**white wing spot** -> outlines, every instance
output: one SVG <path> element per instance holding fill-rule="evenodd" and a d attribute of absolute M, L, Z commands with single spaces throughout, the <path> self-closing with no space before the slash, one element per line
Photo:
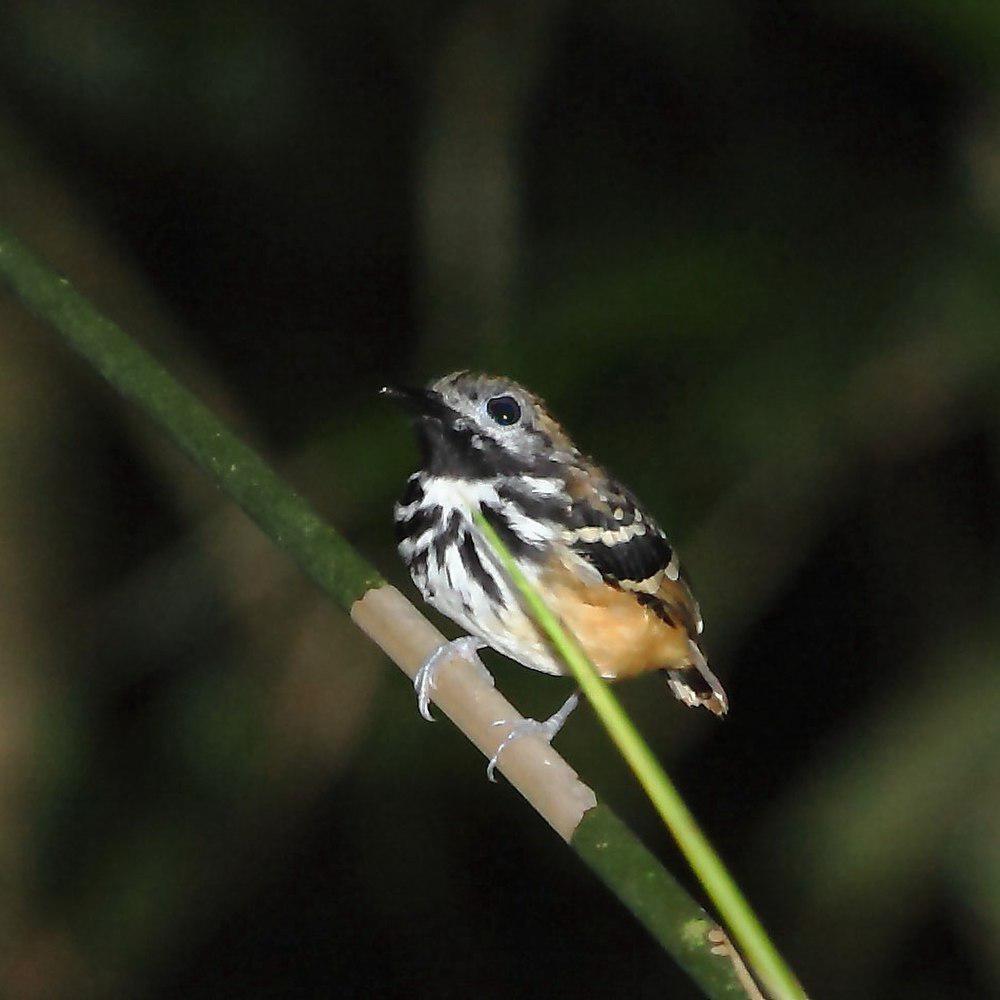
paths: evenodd
<path fill-rule="evenodd" d="M 679 562 L 676 553 L 674 553 L 671 558 L 665 570 L 666 576 L 672 581 L 677 581 L 679 576 Z"/>

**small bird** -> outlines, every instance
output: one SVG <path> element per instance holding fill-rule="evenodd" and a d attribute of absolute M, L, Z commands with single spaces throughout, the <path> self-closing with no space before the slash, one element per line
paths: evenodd
<path fill-rule="evenodd" d="M 461 371 L 443 377 L 423 389 L 386 387 L 382 391 L 411 409 L 422 456 L 422 467 L 410 477 L 394 512 L 398 551 L 425 600 L 470 634 L 435 652 L 414 679 L 421 713 L 427 718 L 435 668 L 451 650 L 478 661 L 474 651 L 489 646 L 529 668 L 557 676 L 567 670 L 522 605 L 518 593 L 472 519 L 474 510 L 482 513 L 551 608 L 572 631 L 603 677 L 613 681 L 654 670 L 662 671 L 673 694 L 688 706 L 702 705 L 721 717 L 729 708 L 724 690 L 709 668 L 700 643 L 702 617 L 672 545 L 632 493 L 581 452 L 547 410 L 542 400 L 509 378 Z M 487 768 L 491 778 L 501 751 L 529 731 L 551 741 L 577 703 L 576 693 L 546 722 L 527 720 L 512 729 Z"/>

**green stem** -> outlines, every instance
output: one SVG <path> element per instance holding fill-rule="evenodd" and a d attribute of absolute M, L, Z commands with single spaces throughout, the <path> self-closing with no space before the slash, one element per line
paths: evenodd
<path fill-rule="evenodd" d="M 661 945 L 694 980 L 708 997 L 748 997 L 735 972 L 732 961 L 712 953 L 713 942 L 709 936 L 718 926 L 666 870 L 654 856 L 607 806 L 600 804 L 587 812 L 574 833 L 571 843 L 576 851 Z"/>
<path fill-rule="evenodd" d="M 703 833 L 672 782 L 618 701 L 609 684 L 602 679 L 576 639 L 562 624 L 522 573 L 490 524 L 477 512 L 476 521 L 521 593 L 526 605 L 564 660 L 622 755 L 630 766 L 714 904 L 739 947 L 763 982 L 780 1000 L 805 1000 L 806 994 L 791 970 L 784 961 L 736 883 Z"/>
<path fill-rule="evenodd" d="M 346 610 L 370 589 L 385 584 L 379 574 L 250 448 L 229 431 L 208 408 L 182 386 L 149 354 L 70 286 L 69 282 L 41 263 L 14 238 L 0 230 L 0 276 L 32 312 L 54 329 L 115 388 L 145 411 L 210 478 L 252 517 L 275 544 L 285 550 L 333 600 Z M 713 953 L 708 933 L 714 925 L 698 905 L 608 808 L 600 805 L 586 813 L 572 840 L 578 853 L 692 977 L 705 995 L 713 1000 L 748 996 L 730 961 Z"/>
<path fill-rule="evenodd" d="M 191 459 L 195 461 L 263 530 L 299 564 L 303 571 L 345 609 L 372 587 L 384 584 L 378 573 L 298 495 L 292 491 L 258 455 L 231 432 L 192 393 L 183 387 L 150 355 L 115 324 L 103 316 L 64 279 L 38 260 L 14 238 L 0 230 L 0 273 L 20 299 L 35 314 L 57 330 L 112 385 L 147 412 Z"/>

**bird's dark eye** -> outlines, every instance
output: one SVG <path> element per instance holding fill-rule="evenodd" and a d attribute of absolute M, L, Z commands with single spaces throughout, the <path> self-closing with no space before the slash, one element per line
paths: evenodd
<path fill-rule="evenodd" d="M 521 409 L 515 398 L 509 395 L 502 395 L 490 399 L 487 403 L 487 411 L 490 417 L 498 424 L 504 426 L 509 426 L 517 423 L 521 417 Z"/>

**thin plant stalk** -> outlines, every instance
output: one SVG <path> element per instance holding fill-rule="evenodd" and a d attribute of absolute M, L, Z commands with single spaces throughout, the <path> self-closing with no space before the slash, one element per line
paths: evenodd
<path fill-rule="evenodd" d="M 715 906 L 739 947 L 760 979 L 779 1000 L 807 1000 L 803 988 L 776 948 L 739 887 L 702 831 L 671 780 L 623 708 L 607 682 L 602 679 L 575 637 L 565 628 L 521 571 L 491 525 L 477 512 L 476 523 L 498 555 L 505 569 L 517 587 L 531 613 L 567 665 L 618 749 L 631 768 Z"/>

